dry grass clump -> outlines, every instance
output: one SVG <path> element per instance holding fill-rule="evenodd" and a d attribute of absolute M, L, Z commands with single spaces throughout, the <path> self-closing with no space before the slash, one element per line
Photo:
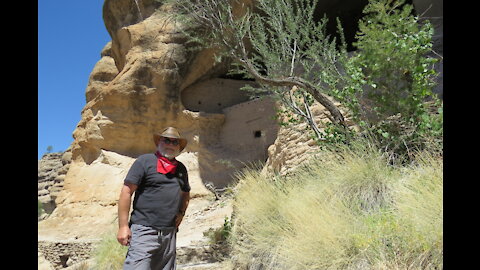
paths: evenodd
<path fill-rule="evenodd" d="M 412 268 L 427 269 L 442 269 L 443 264 L 443 163 L 437 158 L 428 153 L 424 153 L 417 159 L 419 164 L 414 167 L 406 169 L 404 177 L 396 190 L 395 213 L 398 221 L 404 229 L 402 237 L 406 246 L 402 255 Z"/>
<path fill-rule="evenodd" d="M 93 263 L 94 264 L 93 269 L 104 270 L 119 270 L 123 269 L 123 265 L 128 247 L 119 244 L 116 238 L 116 234 L 117 232 L 115 228 L 113 228 L 102 236 L 102 238 L 93 253 L 94 258 Z"/>
<path fill-rule="evenodd" d="M 392 166 L 388 158 L 369 144 L 360 144 L 352 148 L 324 152 L 315 160 L 286 177 L 269 177 L 253 169 L 247 170 L 240 175 L 235 198 L 232 234 L 230 240 L 232 247 L 232 257 L 237 269 L 441 269 L 443 256 L 442 206 L 443 170 L 441 157 L 420 153 L 417 164 L 408 166 Z"/>

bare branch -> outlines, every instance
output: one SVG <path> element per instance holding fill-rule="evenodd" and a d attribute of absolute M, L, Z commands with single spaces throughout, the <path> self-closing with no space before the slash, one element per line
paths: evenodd
<path fill-rule="evenodd" d="M 293 52 L 291 64 L 290 76 L 293 76 L 294 65 L 295 63 L 296 51 L 297 43 L 295 38 L 294 43 Z"/>
<path fill-rule="evenodd" d="M 259 74 L 255 68 L 251 63 L 244 55 L 243 59 L 236 59 L 241 62 L 251 75 L 253 75 L 258 82 L 273 86 L 280 86 L 291 87 L 296 86 L 299 88 L 304 89 L 313 96 L 315 100 L 321 104 L 329 111 L 333 118 L 333 123 L 338 124 L 345 126 L 344 118 L 337 106 L 324 95 L 318 91 L 318 89 L 309 82 L 301 78 L 293 76 L 291 77 L 280 79 L 268 78 Z"/>
<path fill-rule="evenodd" d="M 307 116 L 306 115 L 307 120 L 310 125 L 312 129 L 315 133 L 317 138 L 319 139 L 323 139 L 320 131 L 314 120 L 312 113 L 311 113 L 305 93 L 301 93 L 303 94 L 304 101 L 304 105 Z"/>
<path fill-rule="evenodd" d="M 284 35 L 276 35 L 279 31 L 283 33 L 288 31 L 285 21 L 289 20 L 284 13 L 278 11 L 277 17 L 272 16 L 271 21 L 265 21 L 266 26 L 265 31 L 269 31 L 269 27 L 274 28 L 271 34 L 275 37 L 281 38 L 277 47 L 284 50 L 278 51 L 280 59 L 289 59 L 291 56 L 290 69 L 285 69 L 289 77 L 273 74 L 262 75 L 259 71 L 254 60 L 249 55 L 246 48 L 245 34 L 252 40 L 256 40 L 250 28 L 251 18 L 255 14 L 248 12 L 240 18 L 235 18 L 232 12 L 232 8 L 228 0 L 208 0 L 191 2 L 185 0 L 186 5 L 193 5 L 197 8 L 193 10 L 193 21 L 198 20 L 199 22 L 213 31 L 217 44 L 224 46 L 225 52 L 241 65 L 258 83 L 278 87 L 284 87 L 291 88 L 295 86 L 309 93 L 314 99 L 325 107 L 329 112 L 334 120 L 333 123 L 345 126 L 343 115 L 334 103 L 323 94 L 318 86 L 302 77 L 295 76 L 294 73 L 297 55 L 302 52 L 297 44 L 302 41 L 296 36 L 292 36 L 293 42 L 293 50 L 291 47 L 291 39 Z M 322 43 L 318 49 L 326 50 L 327 43 Z M 334 61 L 335 55 L 327 55 L 326 57 Z M 265 11 L 272 11 L 271 7 L 263 7 Z M 296 104 L 292 104 L 297 108 L 297 112 L 301 111 Z M 259 5 L 266 4 L 260 1 Z M 282 5 L 289 6 L 286 2 Z M 247 30 L 239 33 L 239 30 Z M 305 114 L 303 117 L 309 117 Z"/>

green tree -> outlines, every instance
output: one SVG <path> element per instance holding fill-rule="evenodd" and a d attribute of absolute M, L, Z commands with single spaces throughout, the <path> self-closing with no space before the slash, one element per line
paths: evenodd
<path fill-rule="evenodd" d="M 52 149 L 53 151 L 53 146 L 49 145 L 46 150 L 48 152 L 46 153 L 51 153 Z"/>
<path fill-rule="evenodd" d="M 186 33 L 191 39 L 192 43 L 198 44 L 202 47 L 219 48 L 218 59 L 227 58 L 233 61 L 232 73 L 241 74 L 248 78 L 254 78 L 260 85 L 259 89 L 246 88 L 255 94 L 262 93 L 269 93 L 282 102 L 291 112 L 307 122 L 315 133 L 320 137 L 319 131 L 312 118 L 309 107 L 314 100 L 320 103 L 329 111 L 331 120 L 336 124 L 344 126 L 344 117 L 341 112 L 327 95 L 331 91 L 331 87 L 341 75 L 335 65 L 340 52 L 336 50 L 336 40 L 326 34 L 326 17 L 317 23 L 314 19 L 314 11 L 318 0 L 294 0 L 290 1 L 268 0 L 255 2 L 256 12 L 252 12 L 253 7 L 244 5 L 239 1 L 217 0 L 194 1 L 176 0 L 178 12 L 183 15 L 179 20 L 187 26 Z M 291 91 L 293 86 L 296 91 Z"/>
<path fill-rule="evenodd" d="M 364 130 L 376 138 L 382 147 L 401 154 L 408 153 L 410 149 L 424 148 L 433 144 L 441 148 L 441 138 L 443 134 L 443 103 L 432 91 L 435 84 L 436 73 L 433 66 L 438 60 L 428 56 L 432 49 L 433 26 L 427 21 L 421 25 L 418 17 L 413 15 L 413 6 L 405 4 L 405 0 L 371 0 L 364 10 L 365 17 L 360 20 L 357 41 L 354 45 L 359 49 L 351 58 L 345 60 L 348 82 L 342 91 L 337 96 L 339 100 L 353 111 L 356 122 L 360 124 Z"/>
<path fill-rule="evenodd" d="M 200 48 L 218 48 L 218 61 L 225 59 L 232 61 L 232 73 L 237 73 L 253 79 L 260 84 L 260 88 L 249 90 L 254 94 L 269 93 L 283 104 L 292 121 L 306 121 L 318 139 L 339 138 L 343 143 L 355 133 L 346 127 L 344 117 L 329 97 L 332 97 L 345 106 L 363 132 L 374 136 L 385 149 L 397 152 L 407 151 L 411 147 L 424 147 L 433 135 L 437 140 L 442 133 L 442 118 L 441 103 L 432 92 L 435 74 L 433 67 L 436 60 L 426 56 L 431 50 L 431 38 L 433 30 L 428 21 L 421 25 L 417 17 L 412 14 L 413 7 L 402 0 L 371 0 L 364 10 L 365 16 L 360 22 L 355 46 L 359 49 L 349 56 L 339 19 L 337 23 L 340 42 L 327 34 L 325 17 L 319 21 L 314 21 L 314 13 L 318 0 L 269 0 L 255 1 L 255 7 L 236 0 L 174 0 L 186 33 L 192 43 Z M 332 124 L 322 131 L 316 126 L 309 108 L 315 102 L 322 104 L 327 110 Z"/>

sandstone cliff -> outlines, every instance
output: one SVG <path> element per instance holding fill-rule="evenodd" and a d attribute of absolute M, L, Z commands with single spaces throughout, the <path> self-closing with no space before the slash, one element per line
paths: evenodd
<path fill-rule="evenodd" d="M 224 217 L 230 215 L 232 210 L 229 205 L 215 209 L 211 207 L 212 194 L 204 185 L 222 188 L 231 182 L 233 173 L 250 162 L 266 162 L 265 172 L 280 172 L 284 175 L 307 159 L 316 146 L 300 126 L 292 129 L 280 128 L 273 119 L 276 104 L 268 98 L 251 100 L 239 89 L 244 85 L 253 83 L 226 77 L 225 63 L 215 63 L 213 58 L 214 50 L 208 49 L 195 53 L 189 51 L 179 30 L 180 24 L 172 20 L 170 7 L 162 1 L 146 0 L 105 0 L 103 10 L 105 26 L 112 39 L 100 53 L 100 58 L 91 72 L 85 95 L 87 102 L 81 113 L 82 117 L 73 133 L 73 141 L 66 153 L 46 155 L 39 163 L 39 199 L 48 206 L 49 216 L 38 224 L 38 237 L 43 246 L 49 247 L 51 242 L 62 243 L 67 240 L 88 242 L 93 240 L 116 224 L 116 201 L 126 173 L 137 156 L 155 151 L 152 134 L 166 126 L 176 126 L 190 143 L 178 158 L 188 167 L 193 199 L 179 236 L 179 247 L 190 247 L 202 239 L 204 230 L 223 225 Z M 324 108 L 319 105 L 312 108 L 318 122 L 324 118 Z"/>
<path fill-rule="evenodd" d="M 131 164 L 138 155 L 155 151 L 152 134 L 166 126 L 176 126 L 189 142 L 183 153 L 177 158 L 188 167 L 193 197 L 205 200 L 214 195 L 205 187 L 206 182 L 215 188 L 222 188 L 230 183 L 236 170 L 251 162 L 259 161 L 265 162 L 267 158 L 267 148 L 276 140 L 278 127 L 273 118 L 275 111 L 274 102 L 268 98 L 251 100 L 239 89 L 251 81 L 234 80 L 225 76 L 227 71 L 223 63 L 215 64 L 212 48 L 195 53 L 186 49 L 185 40 L 179 30 L 180 24 L 172 20 L 170 7 L 160 1 L 149 1 L 105 0 L 103 10 L 105 25 L 112 39 L 100 53 L 101 57 L 91 72 L 86 90 L 86 104 L 81 113 L 82 117 L 73 133 L 74 140 L 65 154 L 71 162 L 63 180 L 63 187 L 55 199 L 55 209 L 47 219 L 39 223 L 39 239 L 93 239 L 116 222 L 116 201 L 125 176 Z M 224 217 L 219 217 L 221 224 Z"/>

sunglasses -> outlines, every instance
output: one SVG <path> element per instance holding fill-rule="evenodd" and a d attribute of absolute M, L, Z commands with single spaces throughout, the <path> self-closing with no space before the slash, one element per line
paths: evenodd
<path fill-rule="evenodd" d="M 179 145 L 179 140 L 175 139 L 163 138 L 162 141 L 163 142 L 166 144 L 171 144 L 175 146 Z"/>

